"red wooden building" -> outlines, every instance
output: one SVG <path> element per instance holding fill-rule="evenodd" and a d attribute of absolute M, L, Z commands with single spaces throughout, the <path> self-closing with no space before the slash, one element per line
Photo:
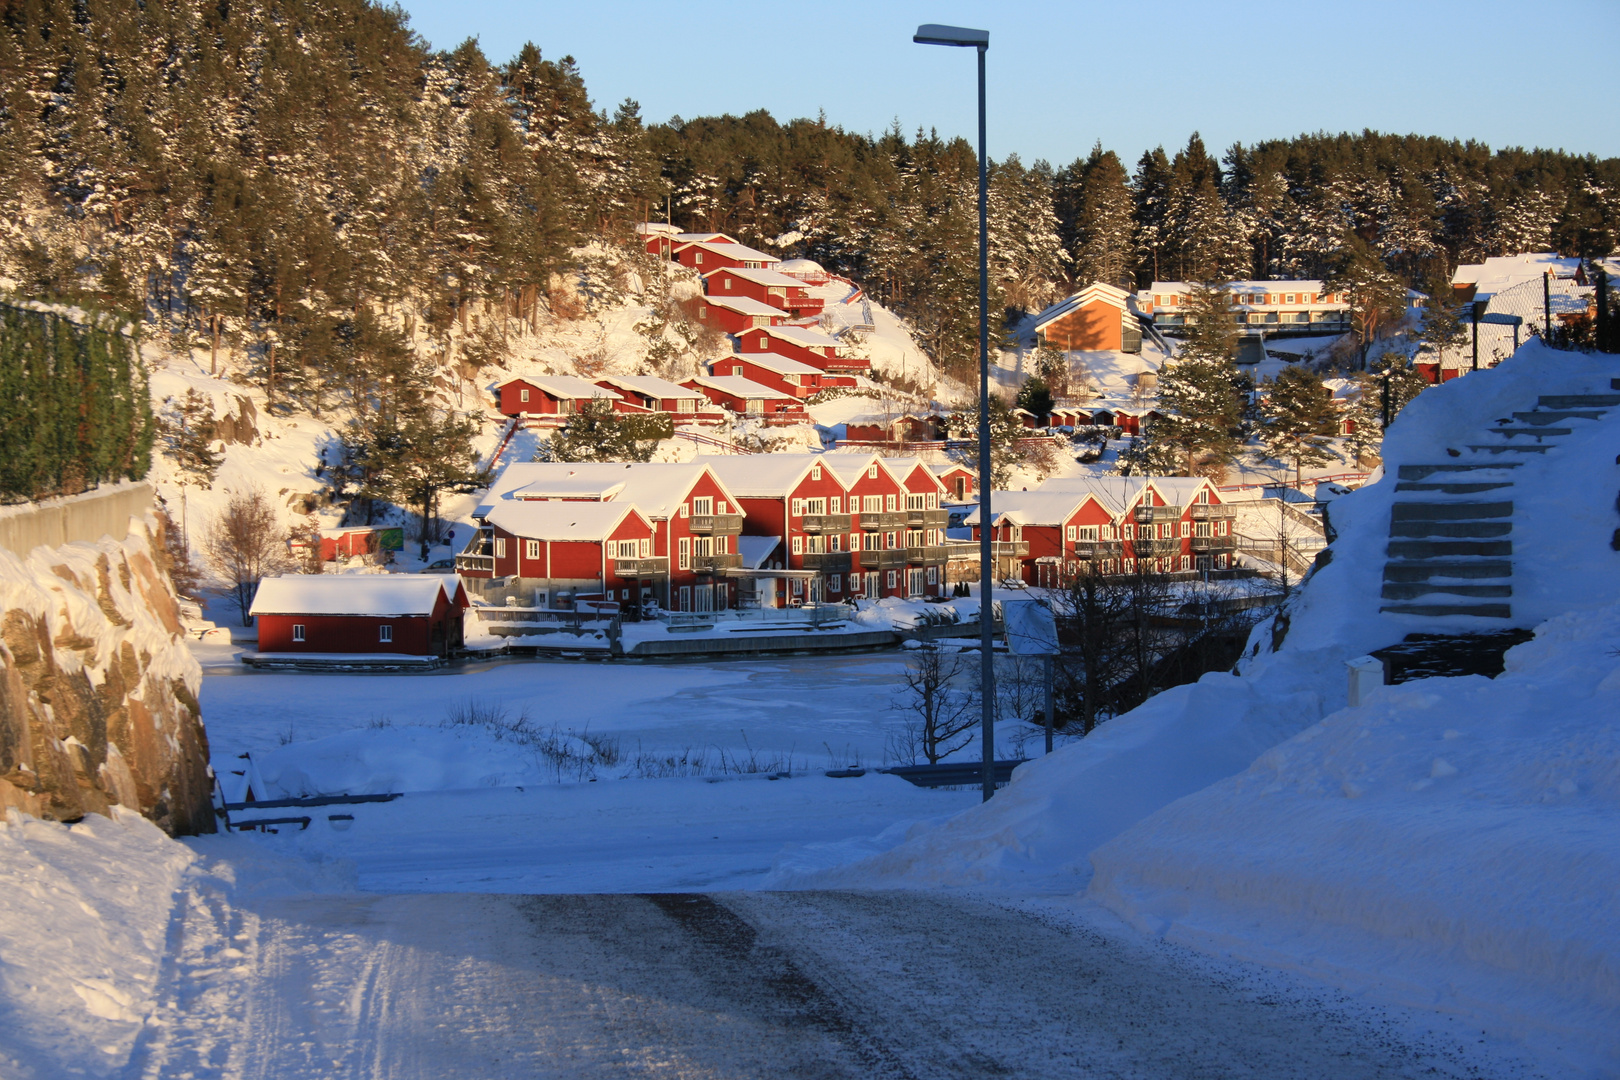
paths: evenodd
<path fill-rule="evenodd" d="M 576 598 L 620 599 L 621 591 L 640 588 L 635 570 L 637 561 L 652 557 L 653 528 L 646 516 L 630 503 L 519 497 L 510 492 L 481 506 L 474 512 L 481 525 L 470 546 L 456 557 L 457 570 L 476 589 L 479 582 L 501 578 L 540 606 L 550 606 L 563 591 Z"/>
<path fill-rule="evenodd" d="M 763 417 L 780 423 L 797 423 L 808 422 L 809 418 L 801 401 L 793 394 L 757 383 L 741 376 L 698 376 L 686 380 L 683 385 L 700 390 L 713 404 L 732 412 Z"/>
<path fill-rule="evenodd" d="M 258 619 L 258 652 L 276 654 L 400 654 L 422 656 L 445 656 L 463 645 L 463 614 L 468 598 L 455 580 L 441 575 L 365 574 L 286 575 L 262 580 L 249 613 Z"/>
<path fill-rule="evenodd" d="M 947 467 L 935 469 L 935 474 L 945 487 L 950 500 L 963 503 L 976 497 L 976 473 L 965 465 L 954 464 Z"/>
<path fill-rule="evenodd" d="M 777 257 L 739 243 L 731 242 L 697 241 L 675 247 L 671 256 L 678 264 L 704 273 L 731 268 L 749 270 L 766 269 L 781 261 Z"/>
<path fill-rule="evenodd" d="M 1118 572 L 1176 573 L 1231 568 L 1237 540 L 1232 530 L 1233 509 L 1221 503 L 1219 492 L 1204 478 L 1128 477 L 1053 477 L 1034 491 L 1092 496 L 1111 516 L 1114 534 L 1098 536 L 1098 541 L 1117 540 Z"/>
<path fill-rule="evenodd" d="M 1052 588 L 1062 587 L 1084 570 L 1107 574 L 1118 572 L 1121 553 L 1113 515 L 1090 491 L 1039 490 L 994 492 L 995 526 L 992 537 L 998 578 L 1018 577 L 1028 584 Z M 966 519 L 975 540 L 981 536 L 979 510 L 974 510 Z"/>
<path fill-rule="evenodd" d="M 772 353 L 822 369 L 849 372 L 864 371 L 870 368 L 869 359 L 846 356 L 836 339 L 819 331 L 794 326 L 757 327 L 738 336 L 738 351 L 743 354 Z"/>
<path fill-rule="evenodd" d="M 595 385 L 616 394 L 629 410 L 668 413 L 677 424 L 703 419 L 718 419 L 703 396 L 690 388 L 662 379 L 650 376 L 604 376 L 597 379 Z"/>
<path fill-rule="evenodd" d="M 1038 343 L 1065 351 L 1121 351 L 1137 353 L 1141 351 L 1142 331 L 1133 295 L 1106 283 L 1095 283 L 1037 314 L 1034 329 Z"/>
<path fill-rule="evenodd" d="M 779 325 L 789 316 L 782 310 L 748 296 L 731 297 L 699 297 L 697 312 L 699 321 L 734 336 L 753 328 Z"/>
<path fill-rule="evenodd" d="M 854 387 L 856 383 L 854 377 L 830 374 L 810 365 L 771 353 L 735 355 L 712 363 L 710 367 L 712 376 L 739 376 L 797 398 L 806 398 L 827 387 Z"/>
<path fill-rule="evenodd" d="M 755 269 L 732 267 L 707 272 L 704 281 L 706 294 L 715 297 L 746 296 L 791 313 L 795 319 L 819 316 L 825 306 L 822 298 L 810 296 L 808 285 L 797 278 L 766 268 Z"/>
<path fill-rule="evenodd" d="M 642 223 L 637 225 L 637 231 L 642 237 L 647 253 L 667 259 L 671 257 L 676 248 L 695 242 L 724 243 L 737 243 L 735 239 L 723 233 L 679 233 L 674 226 L 663 223 Z"/>
<path fill-rule="evenodd" d="M 778 541 L 776 562 L 748 579 L 761 605 L 771 607 L 848 599 L 851 571 L 858 573 L 858 531 L 846 508 L 844 486 L 837 473 L 825 464 L 831 455 L 809 454 L 773 454 L 714 458 L 710 466 L 740 500 L 746 514 L 745 533 Z"/>
<path fill-rule="evenodd" d="M 499 411 L 508 417 L 523 416 L 537 419 L 543 424 L 561 425 L 578 412 L 584 402 L 594 399 L 604 399 L 617 403 L 623 399 L 612 390 L 575 376 L 550 375 L 542 377 L 516 378 L 498 386 L 496 391 Z"/>

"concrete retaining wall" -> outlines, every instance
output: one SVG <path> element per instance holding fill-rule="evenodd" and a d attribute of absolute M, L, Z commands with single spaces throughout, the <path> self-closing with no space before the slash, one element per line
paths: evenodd
<path fill-rule="evenodd" d="M 625 656 L 635 658 L 743 655 L 780 652 L 821 651 L 863 651 L 893 646 L 899 639 L 897 634 L 887 630 L 835 634 L 808 632 L 803 633 L 761 634 L 736 633 L 725 637 L 697 637 L 669 640 L 643 641 L 625 651 Z"/>
<path fill-rule="evenodd" d="M 125 482 L 77 495 L 0 509 L 0 546 L 25 559 L 38 546 L 58 547 L 71 542 L 95 542 L 106 536 L 122 539 L 128 532 L 131 517 L 143 517 L 152 508 L 154 492 L 149 482 Z"/>

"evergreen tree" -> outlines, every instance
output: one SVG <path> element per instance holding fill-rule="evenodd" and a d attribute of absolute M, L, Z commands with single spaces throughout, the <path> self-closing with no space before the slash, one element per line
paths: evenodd
<path fill-rule="evenodd" d="M 1375 342 L 1404 319 L 1406 289 L 1367 245 L 1353 234 L 1346 237 L 1345 252 L 1338 270 L 1325 281 L 1324 290 L 1329 293 L 1344 293 L 1350 306 L 1350 320 L 1359 345 L 1361 367 L 1365 370 L 1367 354 Z"/>
<path fill-rule="evenodd" d="M 997 397 L 991 396 L 989 400 L 991 479 L 992 488 L 1003 488 L 1009 482 L 1012 471 L 1022 459 L 1017 447 L 1017 440 L 1025 436 L 1027 432 L 1010 408 Z M 963 448 L 966 459 L 976 468 L 979 457 L 977 413 L 959 412 L 951 415 L 948 425 L 952 438 L 966 441 L 968 445 Z"/>
<path fill-rule="evenodd" d="M 1354 429 L 1348 438 L 1350 448 L 1359 461 L 1368 461 L 1380 455 L 1383 433 L 1405 406 L 1429 385 L 1401 353 L 1391 352 L 1385 354 L 1366 371 L 1357 376 L 1357 391 L 1347 415 L 1354 424 Z"/>
<path fill-rule="evenodd" d="M 1149 462 L 1162 466 L 1175 461 L 1174 475 L 1220 477 L 1239 451 L 1244 399 L 1241 389 L 1244 380 L 1233 362 L 1238 337 L 1224 290 L 1217 286 L 1197 285 L 1188 295 L 1187 332 L 1177 358 L 1160 374 L 1159 403 L 1165 414 L 1145 433 L 1144 445 L 1132 460 L 1137 464 Z"/>
<path fill-rule="evenodd" d="M 630 421 L 637 419 L 615 412 L 610 402 L 604 399 L 595 399 L 585 403 L 562 430 L 550 440 L 550 455 L 552 460 L 566 462 L 644 462 L 649 461 L 657 440 L 647 439 L 647 433 Z"/>
<path fill-rule="evenodd" d="M 1051 412 L 1054 402 L 1050 388 L 1044 379 L 1038 374 L 1028 378 L 1019 388 L 1016 404 L 1039 418 L 1044 418 Z"/>
<path fill-rule="evenodd" d="M 1171 165 L 1162 147 L 1143 153 L 1132 181 L 1132 193 L 1135 210 L 1135 238 L 1139 270 L 1138 283 L 1142 285 L 1165 279 L 1169 270 Z"/>
<path fill-rule="evenodd" d="M 1300 367 L 1291 366 L 1282 370 L 1267 389 L 1262 407 L 1261 442 L 1269 458 L 1292 461 L 1298 486 L 1304 466 L 1323 464 L 1333 459 L 1328 443 L 1338 432 L 1339 416 L 1331 391 L 1318 376 Z"/>
<path fill-rule="evenodd" d="M 1067 243 L 1073 266 L 1073 283 L 1081 288 L 1094 282 L 1102 282 L 1130 290 L 1134 289 L 1136 260 L 1132 198 L 1128 174 L 1114 153 L 1103 149 L 1099 142 L 1084 161 L 1077 161 L 1065 171 L 1072 177 L 1072 220 Z"/>

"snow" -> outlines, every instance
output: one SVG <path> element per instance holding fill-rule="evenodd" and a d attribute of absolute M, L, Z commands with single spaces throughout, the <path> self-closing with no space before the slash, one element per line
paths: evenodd
<path fill-rule="evenodd" d="M 691 381 L 701 387 L 716 390 L 724 394 L 741 399 L 754 400 L 762 399 L 775 400 L 792 398 L 789 394 L 758 383 L 741 376 L 694 376 Z"/>
<path fill-rule="evenodd" d="M 437 576 L 394 574 L 324 574 L 320 575 L 289 575 L 264 579 L 255 594 L 250 614 L 405 616 L 431 614 L 444 591 L 444 579 Z"/>
<path fill-rule="evenodd" d="M 9 810 L 0 828 L 0 984 L 0 1075 L 19 1080 L 49 1080 L 66 1075 L 111 1076 L 120 1072 L 154 1003 L 173 897 L 195 856 L 135 813 L 116 807 L 111 818 L 93 814 L 71 826 L 29 818 Z"/>
<path fill-rule="evenodd" d="M 643 516 L 631 502 L 602 502 L 520 499 L 500 499 L 489 508 L 485 517 L 490 523 L 517 537 L 553 541 L 593 541 L 605 539 L 629 515 Z"/>

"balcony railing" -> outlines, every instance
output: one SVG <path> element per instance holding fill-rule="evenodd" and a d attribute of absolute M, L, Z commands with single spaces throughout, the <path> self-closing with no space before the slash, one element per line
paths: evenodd
<path fill-rule="evenodd" d="M 1082 540 L 1072 543 L 1073 557 L 1080 559 L 1100 559 L 1117 558 L 1121 556 L 1123 548 L 1122 541 L 1100 541 Z"/>
<path fill-rule="evenodd" d="M 1193 552 L 1203 553 L 1213 551 L 1234 550 L 1237 545 L 1237 539 L 1235 535 L 1228 534 L 1224 536 L 1195 536 L 1191 538 L 1190 545 Z"/>
<path fill-rule="evenodd" d="M 668 576 L 669 570 L 669 559 L 665 557 L 650 557 L 646 558 L 614 558 L 614 571 L 617 577 L 624 579 L 631 579 Z"/>
<path fill-rule="evenodd" d="M 851 569 L 852 554 L 848 552 L 807 552 L 802 555 L 804 569 L 833 573 L 845 573 Z"/>
<path fill-rule="evenodd" d="M 474 554 L 457 554 L 455 558 L 455 569 L 461 573 L 484 574 L 494 575 L 495 570 L 495 560 L 493 556 Z"/>
<path fill-rule="evenodd" d="M 1190 506 L 1190 515 L 1193 521 L 1199 521 L 1230 518 L 1235 517 L 1235 508 L 1227 505 L 1207 504 L 1195 504 Z"/>
<path fill-rule="evenodd" d="M 944 545 L 948 560 L 976 560 L 980 553 L 980 541 L 976 540 L 967 540 L 951 541 Z M 1029 557 L 1029 541 L 1019 540 L 1017 541 L 992 541 L 992 557 L 996 559 Z"/>
<path fill-rule="evenodd" d="M 886 512 L 861 512 L 860 517 L 860 528 L 869 531 L 875 531 L 905 527 L 908 523 L 906 511 L 888 511 Z"/>
<path fill-rule="evenodd" d="M 724 569 L 741 568 L 741 555 L 736 553 L 723 554 L 691 555 L 691 569 L 698 573 L 713 573 Z"/>
<path fill-rule="evenodd" d="M 820 515 L 804 515 L 801 520 L 801 531 L 810 534 L 849 532 L 852 527 L 852 517 L 847 514 L 822 514 Z"/>
<path fill-rule="evenodd" d="M 1135 509 L 1134 515 L 1136 521 L 1142 523 L 1172 521 L 1177 521 L 1183 516 L 1184 508 L 1180 506 L 1140 506 Z"/>
<path fill-rule="evenodd" d="M 907 564 L 906 549 L 895 549 L 869 550 L 860 552 L 860 558 L 861 566 L 865 569 L 899 569 Z"/>
<path fill-rule="evenodd" d="M 1139 538 L 1133 541 L 1133 549 L 1137 558 L 1171 555 L 1180 553 L 1180 538 L 1160 539 Z"/>
<path fill-rule="evenodd" d="M 714 514 L 710 515 L 692 515 L 688 520 L 688 528 L 691 533 L 700 535 L 723 534 L 737 534 L 741 532 L 743 523 L 743 516 L 739 514 Z"/>
<path fill-rule="evenodd" d="M 908 525 L 914 528 L 946 528 L 949 524 L 949 511 L 945 509 L 922 510 L 908 509 L 906 513 Z"/>
<path fill-rule="evenodd" d="M 940 564 L 946 562 L 948 558 L 946 546 L 942 545 L 923 545 L 919 546 L 909 546 L 905 548 L 907 562 L 913 565 Z"/>

